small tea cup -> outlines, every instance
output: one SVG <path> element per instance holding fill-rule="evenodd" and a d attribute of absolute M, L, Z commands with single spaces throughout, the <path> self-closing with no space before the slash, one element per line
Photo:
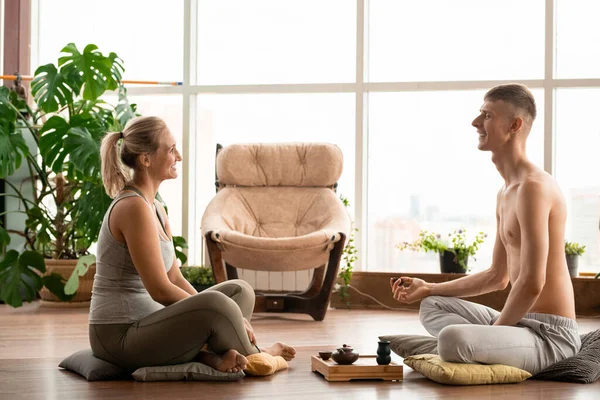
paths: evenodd
<path fill-rule="evenodd" d="M 332 352 L 330 351 L 323 351 L 318 353 L 321 359 L 325 361 L 326 361 L 331 358 L 332 354 Z"/>

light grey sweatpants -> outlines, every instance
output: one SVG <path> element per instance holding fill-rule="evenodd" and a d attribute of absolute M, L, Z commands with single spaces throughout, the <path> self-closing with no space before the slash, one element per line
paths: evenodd
<path fill-rule="evenodd" d="M 534 375 L 560 360 L 573 356 L 579 351 L 581 344 L 576 321 L 568 318 L 549 314 L 529 313 L 515 326 L 492 326 L 499 316 L 499 312 L 489 307 L 453 297 L 431 296 L 422 300 L 420 308 L 420 320 L 427 331 L 438 339 L 438 352 L 443 361 L 456 362 L 511 365 L 527 371 Z"/>

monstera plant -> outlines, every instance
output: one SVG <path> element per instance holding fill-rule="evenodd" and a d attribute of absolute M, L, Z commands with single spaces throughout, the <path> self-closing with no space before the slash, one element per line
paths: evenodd
<path fill-rule="evenodd" d="M 103 187 L 100 170 L 100 142 L 107 132 L 121 129 L 129 119 L 136 115 L 135 105 L 129 105 L 121 79 L 124 69 L 122 61 L 114 52 L 104 56 L 94 44 L 87 45 L 81 53 L 73 43 L 64 47 L 56 65 L 52 63 L 38 67 L 30 87 L 35 105 L 31 107 L 13 91 L 0 86 L 0 176 L 9 188 L 3 195 L 17 198 L 19 207 L 5 213 L 25 213 L 26 219 L 23 230 L 10 230 L 0 225 L 0 247 L 2 251 L 0 265 L 0 296 L 8 305 L 21 306 L 23 296 L 28 302 L 35 298 L 37 292 L 45 288 L 62 300 L 69 300 L 77 289 L 78 280 L 92 260 L 84 257 L 72 273 L 67 287 L 65 274 L 48 274 L 45 259 L 74 260 L 87 256 L 89 247 L 97 240 L 103 217 L 111 201 Z M 3 251 L 10 242 L 10 233 L 22 236 L 25 242 L 24 250 Z M 24 164 L 29 176 L 21 182 L 16 183 L 9 178 Z M 115 107 L 100 99 L 108 91 L 118 91 L 118 102 Z"/>

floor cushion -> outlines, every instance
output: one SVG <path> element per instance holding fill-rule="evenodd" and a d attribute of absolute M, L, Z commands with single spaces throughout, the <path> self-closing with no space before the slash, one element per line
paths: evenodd
<path fill-rule="evenodd" d="M 495 364 L 491 365 L 481 364 L 455 363 L 442 361 L 439 355 L 429 354 L 423 354 L 406 357 L 403 362 L 416 371 L 421 373 L 428 378 L 439 383 L 453 385 L 480 385 L 485 384 L 518 383 L 532 376 L 529 372 L 510 366 Z"/>

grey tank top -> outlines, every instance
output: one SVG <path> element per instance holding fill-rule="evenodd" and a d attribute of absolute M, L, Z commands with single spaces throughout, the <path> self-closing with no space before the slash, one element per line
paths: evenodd
<path fill-rule="evenodd" d="M 117 202 L 125 198 L 135 196 L 143 197 L 136 193 L 122 193 L 113 200 L 106 213 L 101 226 L 97 247 L 96 272 L 93 285 L 89 319 L 89 324 L 120 324 L 133 323 L 150 314 L 165 307 L 153 300 L 144 286 L 132 260 L 127 246 L 115 239 L 109 228 L 109 217 L 114 206 Z M 171 269 L 175 256 L 173 242 L 165 240 L 156 232 L 159 236 L 162 259 L 167 272 Z M 162 225 L 165 226 L 159 211 L 157 215 Z"/>

